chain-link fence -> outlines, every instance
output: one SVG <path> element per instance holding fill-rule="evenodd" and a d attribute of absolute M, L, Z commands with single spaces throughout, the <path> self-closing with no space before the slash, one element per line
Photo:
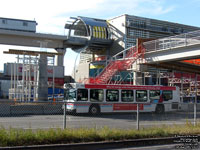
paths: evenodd
<path fill-rule="evenodd" d="M 110 112 L 101 113 L 97 115 L 93 115 L 89 113 L 80 113 L 74 111 L 68 112 L 69 108 L 73 103 L 61 102 L 19 102 L 4 100 L 6 101 L 0 100 L 0 126 L 7 129 L 10 128 L 35 129 L 64 128 L 62 127 L 71 128 L 80 128 L 84 127 L 89 128 L 100 128 L 104 127 L 124 129 L 128 129 L 137 128 L 137 110 L 136 112 L 137 104 L 135 108 L 132 104 L 132 108 L 130 109 L 134 109 L 134 112 L 126 109 L 131 105 L 129 104 L 120 108 L 125 110 L 119 110 L 116 112 L 111 112 L 115 110 L 111 110 Z M 178 110 L 168 111 L 168 109 L 172 107 L 172 104 L 164 104 L 164 112 L 157 113 L 155 112 L 143 112 L 142 108 L 147 107 L 150 109 L 150 105 L 144 104 L 140 104 L 140 108 L 139 121 L 140 128 L 144 128 L 148 127 L 166 125 L 166 126 L 177 125 L 183 125 L 189 123 L 195 124 L 194 123 L 196 120 L 197 124 L 200 120 L 200 103 L 197 104 L 196 119 L 195 121 L 194 104 L 192 103 L 181 103 Z M 86 108 L 88 106 L 85 103 L 79 104 L 82 108 Z M 105 108 L 109 106 L 104 105 Z M 89 107 L 87 111 L 89 112 Z M 145 109 L 148 111 L 148 108 Z M 66 113 L 65 112 L 66 107 Z"/>

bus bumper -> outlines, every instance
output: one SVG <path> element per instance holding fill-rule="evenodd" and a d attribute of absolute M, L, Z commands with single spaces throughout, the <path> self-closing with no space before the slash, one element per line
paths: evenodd
<path fill-rule="evenodd" d="M 65 110 L 69 113 L 76 113 L 76 109 L 67 109 Z"/>

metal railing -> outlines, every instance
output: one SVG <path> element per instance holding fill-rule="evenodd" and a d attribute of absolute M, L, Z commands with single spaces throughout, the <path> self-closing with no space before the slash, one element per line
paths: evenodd
<path fill-rule="evenodd" d="M 128 51 L 129 53 L 132 49 L 135 53 L 134 49 L 135 51 L 137 47 L 135 46 L 131 46 L 133 47 L 130 47 L 126 49 L 124 49 L 124 50 L 119 52 L 113 56 L 112 55 L 111 60 L 115 61 L 116 60 L 122 60 L 126 59 L 130 59 L 133 57 L 129 57 L 127 58 Z"/>
<path fill-rule="evenodd" d="M 163 38 L 147 42 L 144 42 L 143 44 L 146 50 L 146 53 L 151 52 L 161 51 L 163 50 L 172 49 L 180 47 L 190 46 L 193 45 L 200 44 L 200 30 L 197 30 L 197 31 L 186 33 L 178 35 L 165 38 Z"/>
<path fill-rule="evenodd" d="M 106 61 L 106 65 L 102 71 L 100 72 L 96 72 L 99 74 L 95 74 L 95 77 L 93 77 L 94 81 L 95 81 L 104 74 L 107 74 L 111 68 L 112 71 L 115 67 L 116 69 L 116 65 L 118 64 L 114 63 L 114 62 L 118 60 L 134 59 L 133 58 L 132 54 L 133 55 L 137 50 L 137 47 L 135 46 L 128 48 L 116 54 Z M 85 83 L 91 82 L 87 80 L 91 79 L 89 78 L 90 79 L 85 79 L 84 82 Z M 111 82 L 111 78 L 110 78 L 108 82 Z M 116 72 L 115 70 L 114 72 Z"/>

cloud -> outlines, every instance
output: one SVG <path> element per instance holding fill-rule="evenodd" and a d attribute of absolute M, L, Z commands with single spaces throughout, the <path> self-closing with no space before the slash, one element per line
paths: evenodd
<path fill-rule="evenodd" d="M 147 15 L 157 16 L 161 15 L 166 14 L 173 11 L 175 8 L 175 6 L 174 5 L 168 6 L 165 5 L 164 0 L 161 4 L 161 1 L 154 0 L 152 1 L 143 0 L 143 1 L 144 2 L 140 1 L 139 7 L 136 11 L 137 14 L 140 15 L 145 15 L 149 14 Z M 141 4 L 144 3 L 143 5 Z"/>
<path fill-rule="evenodd" d="M 64 35 L 64 25 L 68 17 L 73 16 L 84 16 L 100 18 L 105 19 L 109 19 L 116 16 L 123 14 L 138 15 L 146 16 L 146 14 L 154 16 L 159 15 L 165 14 L 174 10 L 174 6 L 170 5 L 170 6 L 166 5 L 166 0 L 106 0 L 50 0 L 19 0 L 15 1 L 11 0 L 7 0 L 5 1 L 1 1 L 0 17 L 4 17 L 21 19 L 36 20 L 38 24 L 37 28 L 37 32 L 49 33 L 58 34 Z M 71 53 L 66 53 L 65 59 L 69 59 L 65 61 L 66 70 L 66 74 L 70 74 L 71 70 L 67 68 L 73 68 L 70 62 L 76 58 L 76 54 Z M 6 62 L 6 58 L 5 60 L 2 59 L 0 63 Z"/>
<path fill-rule="evenodd" d="M 172 5 L 167 5 L 169 4 L 165 1 L 167 0 L 122 0 L 124 1 L 118 0 L 104 0 L 95 5 L 97 6 L 89 9 L 90 10 L 84 11 L 80 10 L 81 14 L 83 14 L 87 16 L 100 17 L 104 18 L 105 19 L 114 17 L 122 14 L 139 15 L 149 15 L 156 16 L 165 14 L 170 12 L 174 10 L 176 6 Z M 66 15 L 67 15 L 67 13 L 63 14 Z"/>
<path fill-rule="evenodd" d="M 82 11 L 95 7 L 97 7 L 95 6 L 103 0 L 83 0 L 85 1 L 79 0 L 50 0 L 52 1 L 46 0 L 28 0 L 30 1 L 25 0 L 21 0 L 15 1 L 11 0 L 1 1 L 1 7 L 0 11 L 1 17 L 15 18 L 32 20 L 35 19 L 38 23 L 38 31 L 41 32 L 51 32 L 62 33 L 63 31 L 65 21 L 68 16 L 58 16 L 58 14 L 78 11 Z M 56 27 L 59 28 L 61 27 L 63 29 L 56 29 Z"/>
<path fill-rule="evenodd" d="M 165 5 L 165 0 L 122 0 L 124 1 L 118 0 L 60 0 L 29 0 L 30 1 L 25 0 L 21 0 L 15 1 L 11 0 L 1 1 L 1 7 L 0 11 L 1 17 L 5 17 L 34 20 L 34 19 L 38 22 L 37 31 L 39 32 L 64 34 L 64 25 L 66 21 L 67 17 L 74 16 L 79 16 L 98 17 L 106 19 L 123 14 L 141 15 L 150 14 L 155 15 L 159 15 L 167 13 L 173 10 L 174 8 L 173 6 L 169 6 Z"/>

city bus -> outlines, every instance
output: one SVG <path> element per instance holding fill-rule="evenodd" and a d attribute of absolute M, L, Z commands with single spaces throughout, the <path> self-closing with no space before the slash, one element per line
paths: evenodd
<path fill-rule="evenodd" d="M 137 108 L 137 103 L 139 103 L 139 112 L 151 112 L 162 113 L 170 111 L 175 111 L 179 109 L 180 97 L 180 92 L 178 87 L 164 86 L 152 86 L 144 85 L 146 86 L 126 85 L 115 85 L 89 84 L 85 84 L 75 83 L 71 84 L 70 88 L 65 89 L 64 100 L 66 103 L 66 111 L 78 113 L 89 113 L 95 115 L 100 113 L 119 112 L 136 112 Z"/>

